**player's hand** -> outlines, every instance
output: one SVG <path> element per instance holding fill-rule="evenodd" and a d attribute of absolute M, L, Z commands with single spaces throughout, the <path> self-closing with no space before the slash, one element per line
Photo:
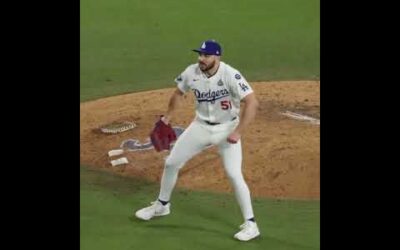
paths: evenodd
<path fill-rule="evenodd" d="M 240 139 L 241 136 L 240 133 L 239 133 L 235 131 L 229 135 L 227 139 L 228 142 L 232 144 L 233 144 L 237 143 Z"/>

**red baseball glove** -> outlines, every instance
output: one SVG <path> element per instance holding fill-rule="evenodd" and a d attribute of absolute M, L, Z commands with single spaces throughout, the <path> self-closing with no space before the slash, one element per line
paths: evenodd
<path fill-rule="evenodd" d="M 153 145 L 157 152 L 159 152 L 163 150 L 170 150 L 170 144 L 177 139 L 175 132 L 173 129 L 170 124 L 166 124 L 160 119 L 155 125 L 150 135 L 150 138 Z"/>

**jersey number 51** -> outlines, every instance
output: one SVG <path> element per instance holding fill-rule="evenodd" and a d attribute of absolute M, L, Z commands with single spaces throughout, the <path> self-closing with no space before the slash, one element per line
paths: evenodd
<path fill-rule="evenodd" d="M 221 100 L 221 109 L 223 110 L 227 110 L 232 108 L 231 101 L 227 100 L 223 100 L 222 102 Z"/>

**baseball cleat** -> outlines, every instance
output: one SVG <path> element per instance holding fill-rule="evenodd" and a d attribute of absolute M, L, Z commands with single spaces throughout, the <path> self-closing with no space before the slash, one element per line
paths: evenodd
<path fill-rule="evenodd" d="M 241 241 L 248 241 L 259 236 L 260 234 L 258 227 L 256 223 L 251 221 L 248 221 L 246 222 L 240 226 L 241 231 L 235 234 L 234 237 L 235 238 Z"/>
<path fill-rule="evenodd" d="M 149 220 L 155 216 L 164 216 L 170 214 L 170 203 L 166 204 L 165 206 L 160 202 L 157 200 L 158 201 L 151 202 L 151 206 L 146 207 L 136 211 L 135 216 L 140 219 L 145 220 Z"/>

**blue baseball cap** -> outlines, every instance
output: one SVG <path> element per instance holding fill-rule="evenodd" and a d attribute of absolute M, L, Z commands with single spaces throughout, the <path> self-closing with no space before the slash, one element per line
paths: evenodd
<path fill-rule="evenodd" d="M 222 50 L 220 45 L 214 40 L 207 40 L 202 43 L 201 47 L 197 49 L 193 49 L 193 51 L 200 53 L 203 53 L 209 55 L 214 55 L 221 56 L 222 54 Z"/>

